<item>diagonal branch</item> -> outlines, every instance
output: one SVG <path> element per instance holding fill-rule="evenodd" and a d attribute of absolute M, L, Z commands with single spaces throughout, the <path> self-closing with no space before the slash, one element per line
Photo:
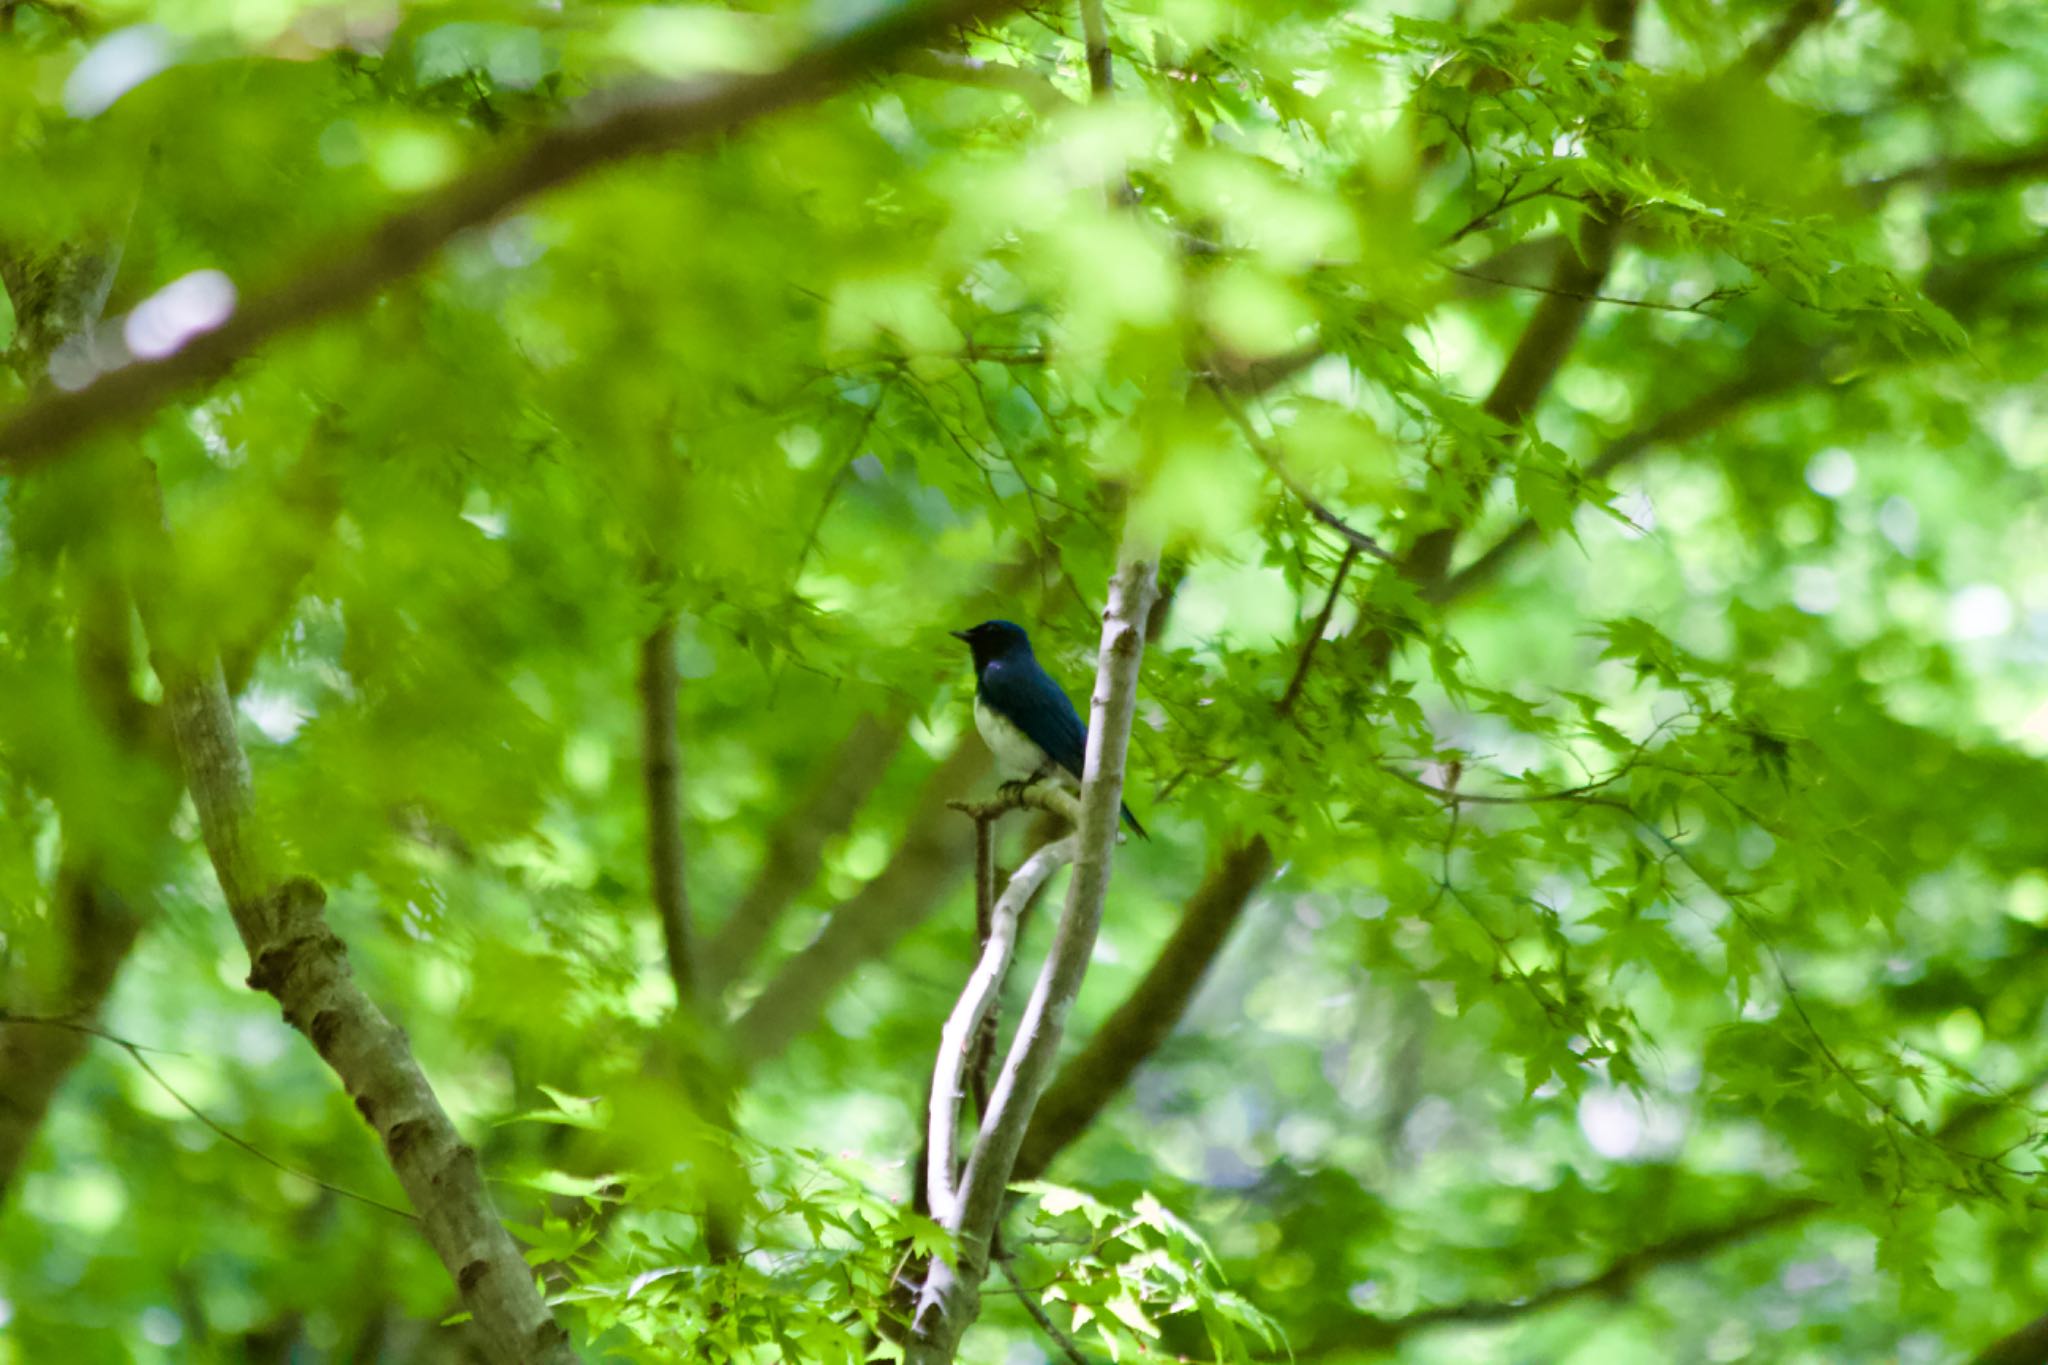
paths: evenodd
<path fill-rule="evenodd" d="M 54 456 L 88 436 L 145 417 L 180 393 L 215 381 L 269 342 L 361 304 L 379 290 L 425 268 L 445 244 L 461 232 L 487 224 L 524 201 L 621 160 L 697 143 L 738 129 L 778 111 L 824 99 L 875 67 L 958 26 L 998 16 L 1014 6 L 1014 0 L 929 0 L 892 8 L 868 23 L 819 40 L 773 71 L 667 85 L 540 133 L 519 152 L 481 167 L 349 240 L 327 244 L 306 255 L 274 286 L 255 295 L 222 325 L 161 359 L 132 359 L 73 392 L 52 394 L 17 412 L 0 427 L 0 468 L 19 470 Z"/>
<path fill-rule="evenodd" d="M 2034 1320 L 1994 1343 L 1971 1360 L 1970 1365 L 2048 1365 L 2048 1315 Z"/>
<path fill-rule="evenodd" d="M 429 1242 L 454 1280 L 494 1359 L 518 1365 L 568 1365 L 577 1358 L 546 1307 L 518 1248 L 499 1219 L 472 1147 L 462 1140 L 410 1050 L 405 1034 L 373 1003 L 353 978 L 345 946 L 323 919 L 323 889 L 305 878 L 280 878 L 279 853 L 255 820 L 253 786 L 217 656 L 163 591 L 165 579 L 175 580 L 173 553 L 159 507 L 134 520 L 148 536 L 156 572 L 137 575 L 136 593 L 189 793 L 229 911 L 252 962 L 249 984 L 277 998 L 288 1022 L 305 1036 L 342 1081 L 360 1113 L 378 1134 Z"/>
<path fill-rule="evenodd" d="M 1026 67 L 964 55 L 956 52 L 934 49 L 912 49 L 901 56 L 894 62 L 897 69 L 907 74 L 935 81 L 999 91 L 1020 96 L 1041 113 L 1072 106 L 1075 102 L 1050 79 Z"/>
<path fill-rule="evenodd" d="M 1301 1358 L 1389 1349 L 1416 1333 L 1438 1327 L 1491 1325 L 1586 1297 L 1612 1297 L 1626 1293 L 1643 1277 L 1664 1265 L 1703 1258 L 1738 1242 L 1807 1217 L 1827 1206 L 1819 1200 L 1791 1198 L 1725 1223 L 1679 1233 L 1622 1256 L 1593 1275 L 1552 1285 L 1525 1297 L 1501 1300 L 1472 1300 L 1385 1319 L 1364 1318 L 1304 1345 L 1297 1354 Z"/>
<path fill-rule="evenodd" d="M 1227 851 L 1189 899 L 1173 932 L 1144 976 L 1083 1047 L 1064 1065 L 1040 1102 L 1018 1155 L 1013 1179 L 1035 1179 L 1120 1095 L 1137 1069 L 1153 1056 L 1182 1020 L 1197 988 L 1257 889 L 1273 871 L 1273 852 L 1264 838 L 1256 837 Z"/>
<path fill-rule="evenodd" d="M 977 743 L 962 743 L 931 773 L 911 812 L 903 841 L 885 868 L 833 912 L 815 939 L 789 959 L 733 1024 L 734 1048 L 743 1065 L 755 1066 L 772 1058 L 815 1024 L 835 991 L 865 961 L 880 954 L 917 926 L 950 890 L 971 856 L 974 836 L 959 820 L 947 818 L 948 803 L 965 799 L 985 778 L 991 765 L 985 747 Z"/>
<path fill-rule="evenodd" d="M 1503 1322 L 1585 1297 L 1619 1297 L 1650 1273 L 1665 1266 L 1706 1258 L 1733 1244 L 1822 1213 L 1832 1207 L 1824 1200 L 1808 1197 L 1780 1197 L 1721 1223 L 1686 1230 L 1627 1252 L 1593 1275 L 1554 1284 L 1512 1299 L 1474 1299 L 1391 1318 L 1366 1318 L 1326 1331 L 1297 1354 L 1301 1358 L 1393 1347 L 1413 1333 L 1441 1326 L 1476 1326 Z M 2037 1074 L 2005 1095 L 1979 1097 L 1952 1110 L 1932 1136 L 1944 1144 L 1964 1138 L 1995 1117 L 2014 1099 L 2038 1089 L 2044 1078 Z M 2042 1365 L 2034 1356 L 1990 1356 L 1981 1357 L 1973 1365 Z M 2030 1329 L 2040 1332 L 2036 1340 L 2048 1344 L 2048 1318 L 2007 1340 L 2021 1340 Z"/>
<path fill-rule="evenodd" d="M 1361 552 L 1386 562 L 1393 562 L 1397 559 L 1372 536 L 1353 527 L 1340 515 L 1317 498 L 1292 475 L 1277 452 L 1265 442 L 1248 416 L 1233 400 L 1229 388 L 1212 378 L 1207 384 L 1227 416 L 1238 429 L 1253 452 L 1316 520 L 1336 533 L 1347 544 L 1347 562 L 1350 555 Z"/>
<path fill-rule="evenodd" d="M 714 993 L 743 975 L 765 944 L 785 911 L 816 880 L 827 846 L 848 828 L 881 779 L 908 732 L 909 712 L 863 715 L 824 764 L 805 796 L 780 819 L 769 835 L 759 871 L 702 955 L 702 986 Z"/>

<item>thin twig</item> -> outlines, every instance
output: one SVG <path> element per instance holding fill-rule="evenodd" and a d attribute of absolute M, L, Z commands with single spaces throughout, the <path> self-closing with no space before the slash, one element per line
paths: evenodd
<path fill-rule="evenodd" d="M 791 576 L 791 595 L 795 594 L 807 562 L 817 543 L 824 521 L 858 460 L 864 443 L 888 395 L 886 385 L 862 414 L 814 514 L 799 549 Z"/>
<path fill-rule="evenodd" d="M 1277 713 L 1284 717 L 1290 714 L 1301 692 L 1318 646 L 1328 628 L 1346 579 L 1360 552 L 1358 545 L 1348 544 L 1333 576 L 1326 600 L 1317 615 L 1305 640 L 1293 674 L 1276 707 Z"/>
<path fill-rule="evenodd" d="M 1020 1302 L 1039 1329 L 1059 1350 L 1071 1365 L 1090 1365 L 1088 1359 L 1071 1337 L 1054 1323 L 1034 1293 L 1025 1286 L 1009 1258 L 999 1260 L 1000 1269 L 1013 1288 Z"/>
<path fill-rule="evenodd" d="M 992 932 L 995 895 L 994 840 L 994 818 L 976 818 L 975 881 L 976 909 L 976 958 L 987 951 Z M 999 1021 L 1001 981 L 975 1033 L 968 1065 L 968 1080 L 978 1122 L 987 1115 L 989 1073 Z"/>
<path fill-rule="evenodd" d="M 187 1055 L 141 1044 L 99 1028 L 64 1018 L 29 1016 L 0 1012 L 0 1024 L 24 1025 L 58 1028 L 83 1034 L 112 1044 L 125 1051 L 153 1082 L 204 1127 L 229 1144 L 278 1170 L 338 1196 L 410 1221 L 419 1221 L 415 1213 L 335 1184 L 278 1159 L 215 1121 L 174 1087 L 149 1061 L 146 1052 L 169 1057 L 182 1057 Z"/>
<path fill-rule="evenodd" d="M 1353 527 L 1341 516 L 1318 499 L 1294 478 L 1275 451 L 1269 447 L 1249 418 L 1220 382 L 1210 378 L 1206 383 L 1228 417 L 1244 436 L 1249 447 L 1314 518 L 1337 533 L 1351 547 L 1384 562 L 1397 563 L 1399 559 L 1372 536 Z"/>
<path fill-rule="evenodd" d="M 1690 304 L 1678 304 L 1569 290 L 1541 284 L 1503 279 L 1468 268 L 1455 265 L 1445 265 L 1449 273 L 1492 285 L 1591 302 L 1718 319 L 1717 315 L 1704 311 L 1709 305 L 1744 295 L 1750 290 L 1741 286 L 1728 286 L 1715 289 Z"/>
<path fill-rule="evenodd" d="M 1513 194 L 1515 182 L 1510 182 L 1493 205 L 1474 217 L 1450 234 L 1440 245 L 1450 246 L 1483 227 L 1499 214 L 1508 208 L 1550 194 L 1560 182 L 1553 180 L 1537 188 L 1520 194 Z"/>

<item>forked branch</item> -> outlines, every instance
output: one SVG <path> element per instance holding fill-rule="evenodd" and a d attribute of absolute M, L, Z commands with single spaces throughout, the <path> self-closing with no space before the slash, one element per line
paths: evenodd
<path fill-rule="evenodd" d="M 954 1259 L 932 1258 L 918 1299 L 904 1358 L 913 1365 L 947 1365 L 955 1356 L 961 1336 L 979 1313 L 980 1291 L 1004 1197 L 1028 1126 L 1056 1058 L 1066 1022 L 1092 955 L 1110 877 L 1146 622 L 1156 589 L 1156 562 L 1127 549 L 1111 582 L 1091 706 L 1083 786 L 1074 836 L 1074 871 L 1052 945 L 1010 1047 L 957 1191 L 938 1188 L 934 1211 L 956 1241 Z M 931 1170 L 947 1176 L 936 1185 L 950 1185 L 952 1126 L 935 1122 L 945 1100 L 935 1096 Z M 954 1015 L 958 1022 L 977 1017 L 989 988 L 979 967 Z M 972 1032 L 949 1025 L 948 1044 L 956 1048 L 963 1068 Z M 942 1059 L 937 1078 L 942 1083 L 952 1075 L 952 1063 Z"/>

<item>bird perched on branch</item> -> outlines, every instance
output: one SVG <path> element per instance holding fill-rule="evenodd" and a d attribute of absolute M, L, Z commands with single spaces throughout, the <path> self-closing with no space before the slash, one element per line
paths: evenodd
<path fill-rule="evenodd" d="M 1006 620 L 990 620 L 951 635 L 970 645 L 977 683 L 974 711 L 977 728 L 1008 783 L 1023 785 L 1065 773 L 1078 785 L 1083 773 L 1088 728 L 1067 695 L 1037 662 L 1025 630 Z M 1141 838 L 1150 838 L 1126 805 L 1121 806 L 1122 819 Z"/>

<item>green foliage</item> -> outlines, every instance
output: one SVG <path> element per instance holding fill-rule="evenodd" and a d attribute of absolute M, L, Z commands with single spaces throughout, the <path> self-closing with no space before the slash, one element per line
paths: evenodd
<path fill-rule="evenodd" d="M 1070 1032 L 1144 1064 L 1008 1217 L 970 1361 L 1058 1355 L 1034 1316 L 1112 1359 L 1960 1360 L 2048 1309 L 2033 1206 L 2044 1144 L 2048 530 L 2042 517 L 2048 15 L 2022 4 L 1511 3 L 1148 0 L 1110 6 L 1114 96 L 1092 100 L 1073 6 L 989 22 L 816 104 L 566 183 L 447 243 L 428 267 L 39 470 L 0 473 L 0 1008 L 49 1022 L 108 992 L 102 1025 L 151 1048 L 187 1110 L 111 1042 L 91 1042 L 0 1187 L 0 1364 L 463 1359 L 456 1290 L 413 1227 L 335 1191 L 402 1203 L 382 1154 L 315 1054 L 253 993 L 176 769 L 131 590 L 164 587 L 170 628 L 218 646 L 250 754 L 262 830 L 323 885 L 364 987 L 400 1021 L 587 1360 L 853 1361 L 892 1354 L 921 1259 L 953 1250 L 911 1198 L 934 1044 L 974 952 L 967 824 L 944 801 L 982 794 L 957 627 L 997 614 L 1025 623 L 1051 671 L 1085 698 L 1106 578 L 1126 526 L 1163 548 L 1168 599 L 1144 660 L 1130 802 L 1158 838 L 1119 849 L 1104 939 Z M 386 217 L 645 83 L 770 68 L 860 6 L 66 4 L 0 5 L 0 403 L 86 383 L 182 277 L 217 270 L 250 302 L 361 251 Z M 660 621 L 675 621 L 689 907 L 707 961 L 745 906 L 766 942 L 705 979 L 700 1019 L 679 1019 L 650 896 L 634 660 Z M 1202 871 L 1257 835 L 1275 858 L 1213 962 L 1166 958 L 1193 1003 L 1159 1040 L 1116 1010 L 1197 916 Z M 0 1084 L 16 1080 L 61 1028 L 0 1020 Z M 100 888 L 143 923 L 134 951 L 79 911 L 78 888 Z M 1031 920 L 1002 1014 L 1017 1018 L 1059 900 Z M 798 1014 L 791 1046 L 740 1057 L 753 1009 Z M 150 554 L 145 459 L 154 467 L 177 562 Z"/>

